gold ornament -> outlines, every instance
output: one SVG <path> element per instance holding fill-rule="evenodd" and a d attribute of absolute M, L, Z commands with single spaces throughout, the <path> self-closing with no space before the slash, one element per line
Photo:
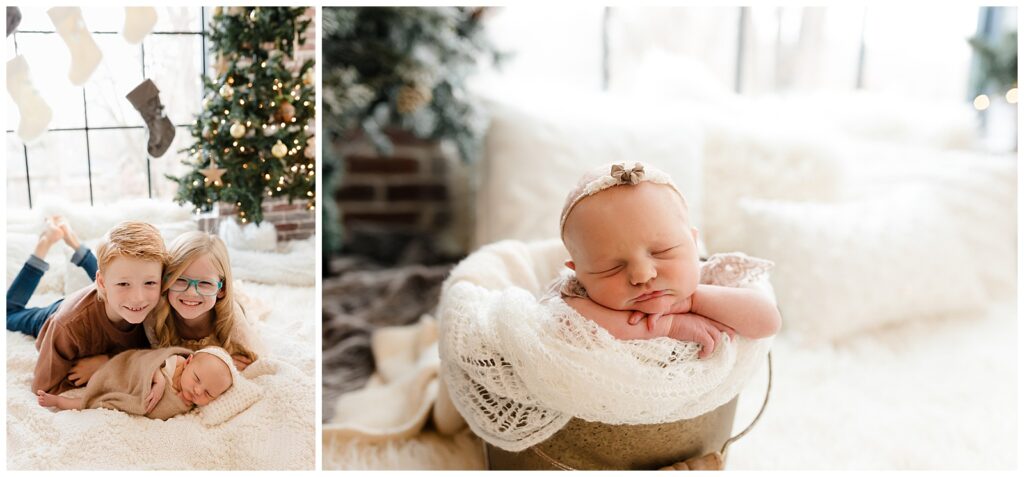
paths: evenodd
<path fill-rule="evenodd" d="M 421 108 L 432 100 L 432 94 L 430 89 L 419 85 L 404 85 L 399 90 L 396 100 L 396 105 L 397 109 L 400 114 L 409 114 Z"/>
<path fill-rule="evenodd" d="M 216 166 L 212 161 L 211 164 L 208 168 L 201 170 L 201 173 L 205 176 L 207 181 L 216 185 L 219 185 L 220 180 L 223 175 L 227 170 Z"/>
<path fill-rule="evenodd" d="M 282 158 L 287 154 L 288 150 L 287 146 L 280 141 L 282 140 L 278 140 L 276 144 L 272 147 L 271 152 L 274 157 L 278 158 Z"/>
<path fill-rule="evenodd" d="M 294 117 L 296 111 L 294 106 L 290 102 L 284 101 L 280 106 L 277 112 L 277 115 L 280 120 L 284 122 L 290 122 Z"/>
<path fill-rule="evenodd" d="M 229 63 L 226 57 L 222 55 L 223 56 L 219 56 L 215 65 L 215 71 L 219 77 L 220 76 L 226 73 L 229 67 Z"/>
<path fill-rule="evenodd" d="M 305 149 L 303 154 L 305 158 L 311 159 L 315 158 L 316 149 L 316 145 L 315 136 L 309 138 L 306 143 Z"/>
<path fill-rule="evenodd" d="M 307 85 L 311 85 L 315 81 L 315 77 L 314 68 L 309 68 L 302 76 L 303 83 Z"/>
<path fill-rule="evenodd" d="M 224 84 L 219 90 L 220 95 L 226 99 L 230 100 L 234 93 L 234 89 L 228 84 Z"/>
<path fill-rule="evenodd" d="M 237 139 L 241 138 L 245 135 L 246 131 L 246 127 L 239 122 L 235 122 L 230 128 L 230 134 L 233 138 Z"/>

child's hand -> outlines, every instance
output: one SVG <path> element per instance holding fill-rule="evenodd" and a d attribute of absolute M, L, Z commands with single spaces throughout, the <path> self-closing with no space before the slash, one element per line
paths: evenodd
<path fill-rule="evenodd" d="M 668 337 L 682 341 L 690 341 L 699 344 L 702 348 L 698 355 L 699 359 L 706 358 L 712 354 L 721 338 L 721 333 L 725 332 L 730 338 L 734 338 L 734 329 L 698 314 L 686 313 L 688 314 L 673 314 L 672 330 Z"/>
<path fill-rule="evenodd" d="M 36 391 L 38 404 L 43 407 L 57 407 L 57 402 L 58 396 L 47 393 L 41 390 Z"/>
<path fill-rule="evenodd" d="M 104 364 L 111 359 L 106 354 L 100 354 L 78 360 L 69 373 L 68 378 L 71 382 L 77 386 L 83 386 L 87 384 L 93 374 Z"/>
<path fill-rule="evenodd" d="M 151 391 L 145 400 L 145 414 L 149 414 L 156 406 L 161 399 L 166 385 L 166 380 L 159 368 L 154 372 Z"/>
<path fill-rule="evenodd" d="M 231 356 L 235 366 L 239 371 L 244 371 L 251 363 L 252 365 L 252 360 L 251 360 L 244 356 L 235 354 Z"/>

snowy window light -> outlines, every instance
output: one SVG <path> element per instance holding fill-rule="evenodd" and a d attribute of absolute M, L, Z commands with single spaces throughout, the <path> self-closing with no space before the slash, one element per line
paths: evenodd
<path fill-rule="evenodd" d="M 204 19 L 209 13 L 203 8 L 181 7 L 159 7 L 152 31 L 139 43 L 129 43 L 123 34 L 126 14 L 124 8 L 81 8 L 81 17 L 103 58 L 83 86 L 75 86 L 69 78 L 73 56 L 68 45 L 58 32 L 45 7 L 20 7 L 22 18 L 15 32 L 7 37 L 8 62 L 21 56 L 27 66 L 30 84 L 53 113 L 46 131 L 26 146 L 17 133 L 21 111 L 11 94 L 6 95 L 7 204 L 26 208 L 39 204 L 43 197 L 56 197 L 79 203 L 108 204 L 120 199 L 136 197 L 172 198 L 177 185 L 163 177 L 165 173 L 178 174 L 182 169 L 179 150 L 187 146 L 191 138 L 187 130 L 200 106 L 203 91 L 201 77 L 205 71 Z M 177 129 L 174 140 L 160 158 L 151 158 L 147 153 L 148 134 L 143 117 L 125 96 L 147 78 L 157 85 L 165 114 Z"/>

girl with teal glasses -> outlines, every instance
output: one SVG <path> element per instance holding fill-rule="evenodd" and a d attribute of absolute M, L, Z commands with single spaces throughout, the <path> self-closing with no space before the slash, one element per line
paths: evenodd
<path fill-rule="evenodd" d="M 256 335 L 250 327 L 243 311 L 236 300 L 227 248 L 222 240 L 204 232 L 195 231 L 183 234 L 173 241 L 169 248 L 170 261 L 166 267 L 162 289 L 167 298 L 144 323 L 147 336 L 154 348 L 180 346 L 195 350 L 210 346 L 220 346 L 229 352 L 237 369 L 242 370 L 258 358 L 257 350 L 260 346 Z"/>

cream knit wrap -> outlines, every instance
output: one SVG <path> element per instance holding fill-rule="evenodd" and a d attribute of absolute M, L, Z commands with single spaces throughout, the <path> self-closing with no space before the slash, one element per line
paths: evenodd
<path fill-rule="evenodd" d="M 646 340 L 618 340 L 595 323 L 581 316 L 558 296 L 540 299 L 553 280 L 557 279 L 569 254 L 557 239 L 527 244 L 516 241 L 502 241 L 482 248 L 457 265 L 444 285 L 439 308 L 441 373 L 454 404 L 475 433 L 493 445 L 509 451 L 520 451 L 542 442 L 560 430 L 572 417 L 612 424 L 650 424 L 689 419 L 710 411 L 734 398 L 768 353 L 771 339 L 749 340 L 741 337 L 721 343 L 709 358 L 697 360 L 698 344 L 665 338 Z M 765 287 L 771 263 L 739 254 L 714 255 L 702 268 L 701 282 L 726 286 Z"/>

